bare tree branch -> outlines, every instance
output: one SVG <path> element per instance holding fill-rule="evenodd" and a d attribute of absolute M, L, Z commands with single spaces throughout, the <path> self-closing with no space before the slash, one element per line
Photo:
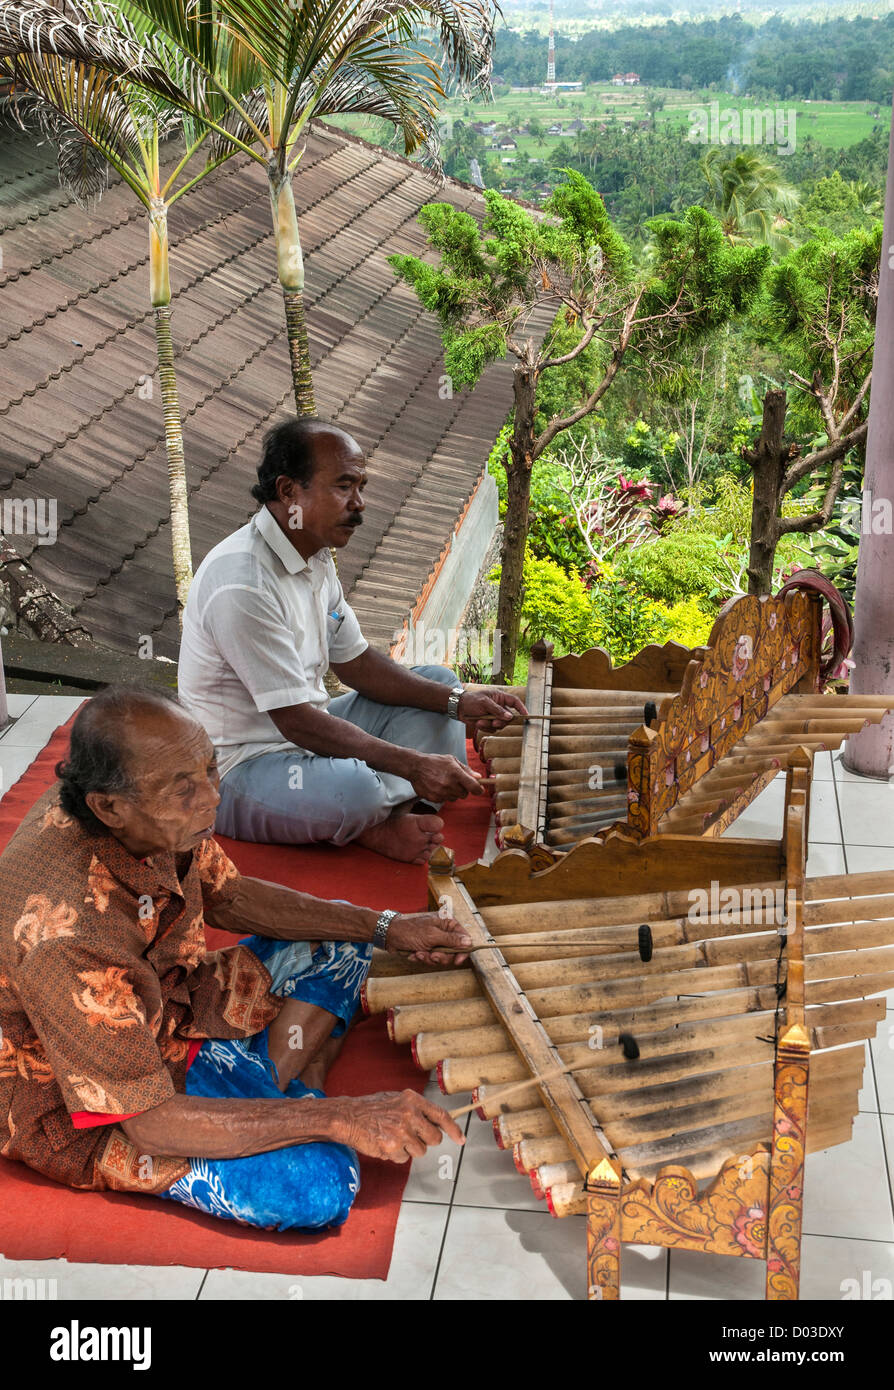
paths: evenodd
<path fill-rule="evenodd" d="M 841 458 L 852 448 L 864 442 L 868 429 L 868 422 L 864 422 L 854 430 L 811 454 L 801 458 L 787 470 L 783 476 L 779 496 L 784 496 L 798 481 L 809 473 Z"/>

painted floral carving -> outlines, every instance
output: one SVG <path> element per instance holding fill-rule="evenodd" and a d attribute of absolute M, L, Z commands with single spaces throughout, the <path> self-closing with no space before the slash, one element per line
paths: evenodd
<path fill-rule="evenodd" d="M 795 592 L 781 598 L 745 596 L 734 603 L 718 619 L 702 661 L 690 663 L 680 694 L 666 705 L 664 715 L 652 729 L 656 736 L 647 749 L 631 748 L 628 758 L 628 783 L 639 792 L 639 804 L 628 820 L 640 836 L 658 833 L 660 822 L 687 790 L 762 718 L 769 706 L 795 686 L 809 668 L 816 641 L 812 603 L 806 594 Z M 657 772 L 657 788 L 651 785 Z"/>
<path fill-rule="evenodd" d="M 639 1182 L 623 1192 L 621 1201 L 622 1231 L 624 1241 L 723 1254 L 763 1258 L 766 1250 L 766 1220 L 769 1179 L 769 1154 L 762 1148 L 744 1164 L 737 1158 L 731 1159 L 702 1198 L 698 1198 L 696 1181 L 686 1168 L 670 1166 L 659 1173 L 654 1184 Z"/>

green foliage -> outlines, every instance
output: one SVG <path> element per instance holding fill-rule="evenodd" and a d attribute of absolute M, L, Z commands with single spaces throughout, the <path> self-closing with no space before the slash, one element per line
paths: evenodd
<path fill-rule="evenodd" d="M 700 596 L 704 597 L 716 594 L 720 583 L 720 568 L 717 536 L 696 531 L 683 533 L 672 529 L 668 534 L 629 550 L 616 559 L 615 566 L 620 577 L 635 583 L 649 596 L 672 605 Z"/>
<path fill-rule="evenodd" d="M 505 356 L 507 348 L 507 335 L 502 323 L 482 323 L 463 332 L 447 331 L 444 335 L 444 360 L 445 368 L 455 387 L 474 387 L 488 363 Z"/>
<path fill-rule="evenodd" d="M 537 385 L 535 428 L 539 433 L 555 415 L 563 415 L 575 404 L 586 397 L 594 382 L 602 376 L 606 360 L 606 354 L 601 343 L 592 341 L 576 358 L 551 368 L 542 374 Z M 555 356 L 561 356 L 571 351 L 580 340 L 583 333 L 579 323 L 568 324 L 563 315 L 559 315 L 552 326 L 551 352 Z M 585 433 L 592 428 L 592 420 L 584 420 L 572 429 L 578 434 Z"/>
<path fill-rule="evenodd" d="M 882 245 L 882 227 L 880 222 L 869 230 L 855 229 L 838 238 L 823 229 L 770 270 L 755 319 L 762 336 L 784 354 L 786 365 L 810 381 L 816 371 L 826 383 L 833 380 L 834 368 L 830 343 L 836 338 L 841 322 L 845 328 L 838 352 L 842 366 L 836 408 L 848 405 L 855 395 L 869 365 L 873 347 L 879 259 Z"/>
<path fill-rule="evenodd" d="M 613 565 L 605 562 L 590 592 L 598 623 L 599 637 L 598 644 L 607 650 L 616 664 L 629 660 L 648 643 L 665 641 L 669 626 L 669 616 L 635 584 L 622 579 Z"/>
<path fill-rule="evenodd" d="M 621 460 L 622 470 L 626 476 L 646 474 L 653 480 L 659 480 L 664 472 L 662 465 L 674 451 L 675 437 L 666 431 L 652 428 L 645 420 L 639 417 L 629 429 L 624 439 Z"/>
<path fill-rule="evenodd" d="M 568 573 L 552 560 L 539 559 L 527 551 L 524 564 L 524 588 L 521 614 L 524 643 L 528 647 L 540 637 L 554 642 L 561 651 L 582 651 L 595 644 L 599 628 L 589 595 L 581 579 Z M 500 571 L 498 566 L 489 577 L 494 583 L 499 579 Z"/>
<path fill-rule="evenodd" d="M 579 529 L 574 520 L 561 506 L 541 502 L 531 513 L 528 541 L 532 554 L 539 558 L 549 559 L 560 565 L 569 575 L 581 576 L 590 558 Z"/>
<path fill-rule="evenodd" d="M 717 219 L 703 208 L 693 206 L 687 209 L 681 221 L 653 218 L 647 224 L 651 234 L 653 274 L 640 305 L 640 315 L 660 315 L 675 306 L 675 313 L 686 315 L 674 342 L 687 343 L 696 342 L 751 306 L 760 290 L 772 254 L 767 246 L 732 245 L 727 240 Z M 659 349 L 666 332 L 659 326 L 640 330 L 633 339 L 636 345 Z M 665 352 L 674 344 L 665 342 Z"/>
<path fill-rule="evenodd" d="M 811 561 L 840 591 L 848 602 L 853 605 L 855 593 L 857 564 L 861 532 L 863 471 L 859 463 L 849 462 L 845 464 L 841 491 L 834 505 L 829 525 L 809 538 Z M 807 510 L 816 510 L 822 503 L 826 489 L 824 483 L 815 483 L 805 495 L 802 502 Z"/>
<path fill-rule="evenodd" d="M 562 168 L 565 182 L 555 189 L 545 204 L 545 210 L 559 219 L 563 235 L 569 239 L 575 248 L 577 259 L 585 260 L 597 246 L 608 269 L 620 284 L 628 281 L 631 270 L 631 258 L 629 249 L 621 236 L 615 231 L 600 195 L 582 173 L 571 168 Z M 573 258 L 568 264 L 568 268 L 573 268 Z"/>
<path fill-rule="evenodd" d="M 686 647 L 692 648 L 706 645 L 716 617 L 716 613 L 707 613 L 696 597 L 689 597 L 669 606 L 660 603 L 656 605 L 667 623 L 663 641 L 675 641 Z"/>

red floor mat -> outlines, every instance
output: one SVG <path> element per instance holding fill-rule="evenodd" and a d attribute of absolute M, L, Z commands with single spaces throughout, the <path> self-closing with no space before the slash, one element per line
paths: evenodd
<path fill-rule="evenodd" d="M 390 1263 L 395 1227 L 409 1167 L 362 1159 L 362 1188 L 346 1225 L 335 1232 L 313 1235 L 266 1233 L 231 1225 L 154 1198 L 112 1193 L 79 1193 L 44 1179 L 20 1164 L 0 1159 L 0 1253 L 12 1260 L 65 1258 L 69 1261 L 236 1269 L 308 1276 L 326 1274 L 357 1278 L 386 1278 Z M 425 866 L 399 865 L 365 850 L 253 845 L 220 839 L 242 872 L 280 882 L 325 897 L 342 897 L 370 906 L 422 911 L 426 904 Z M 421 1091 L 426 1078 L 412 1064 L 408 1051 L 389 1044 L 381 1018 L 367 1020 L 353 1030 L 330 1076 L 330 1093 L 352 1095 L 411 1087 Z M 18 783 L 0 801 L 0 851 L 30 806 L 54 780 L 54 766 L 67 750 L 67 726 L 59 730 Z M 476 796 L 445 810 L 446 838 L 461 864 L 477 857 L 483 852 L 489 818 L 489 802 Z M 230 934 L 209 932 L 209 944 L 232 944 Z M 480 763 L 469 745 L 470 764 L 480 770 Z"/>

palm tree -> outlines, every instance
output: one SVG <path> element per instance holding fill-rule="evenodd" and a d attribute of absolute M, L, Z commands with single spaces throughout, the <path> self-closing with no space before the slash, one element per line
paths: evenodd
<path fill-rule="evenodd" d="M 153 38 L 143 20 L 131 24 L 123 13 L 116 13 L 114 26 L 103 22 L 107 12 L 80 0 L 68 0 L 62 12 L 47 0 L 25 0 L 23 4 L 4 3 L 0 11 L 0 74 L 11 78 L 15 95 L 22 89 L 26 106 L 32 107 L 57 148 L 61 182 L 84 204 L 101 196 L 111 167 L 145 207 L 148 219 L 150 280 L 149 292 L 154 321 L 171 505 L 171 536 L 178 611 L 181 617 L 192 576 L 187 490 L 181 416 L 174 364 L 167 217 L 170 206 L 237 148 L 221 143 L 216 155 L 197 171 L 186 168 L 211 135 L 211 127 L 196 118 L 201 109 L 212 121 L 229 113 L 211 90 L 209 101 L 179 50 Z M 172 172 L 163 177 L 159 143 L 177 130 L 182 133 L 185 149 Z"/>
<path fill-rule="evenodd" d="M 883 202 L 880 188 L 866 180 L 852 180 L 847 184 L 854 196 L 857 209 L 863 215 L 869 217 L 880 217 L 883 212 Z"/>
<path fill-rule="evenodd" d="M 448 74 L 456 77 L 464 88 L 488 93 L 493 47 L 493 11 L 490 0 L 313 0 L 202 0 L 134 0 L 129 4 L 191 58 L 230 109 L 225 130 L 215 130 L 212 150 L 232 138 L 267 170 L 280 278 L 283 295 L 296 408 L 299 414 L 315 413 L 304 306 L 304 267 L 292 181 L 311 119 L 339 114 L 364 114 L 383 118 L 397 129 L 407 155 L 434 143 L 436 115 Z M 239 85 L 229 84 L 207 64 L 208 30 L 225 35 L 241 62 Z"/>
<path fill-rule="evenodd" d="M 775 165 L 757 152 L 742 150 L 731 157 L 723 147 L 713 147 L 698 162 L 709 188 L 703 203 L 719 220 L 728 239 L 734 243 L 766 244 L 774 251 L 783 252 L 791 249 L 793 242 L 782 230 L 800 199 L 797 191 L 785 183 Z"/>

